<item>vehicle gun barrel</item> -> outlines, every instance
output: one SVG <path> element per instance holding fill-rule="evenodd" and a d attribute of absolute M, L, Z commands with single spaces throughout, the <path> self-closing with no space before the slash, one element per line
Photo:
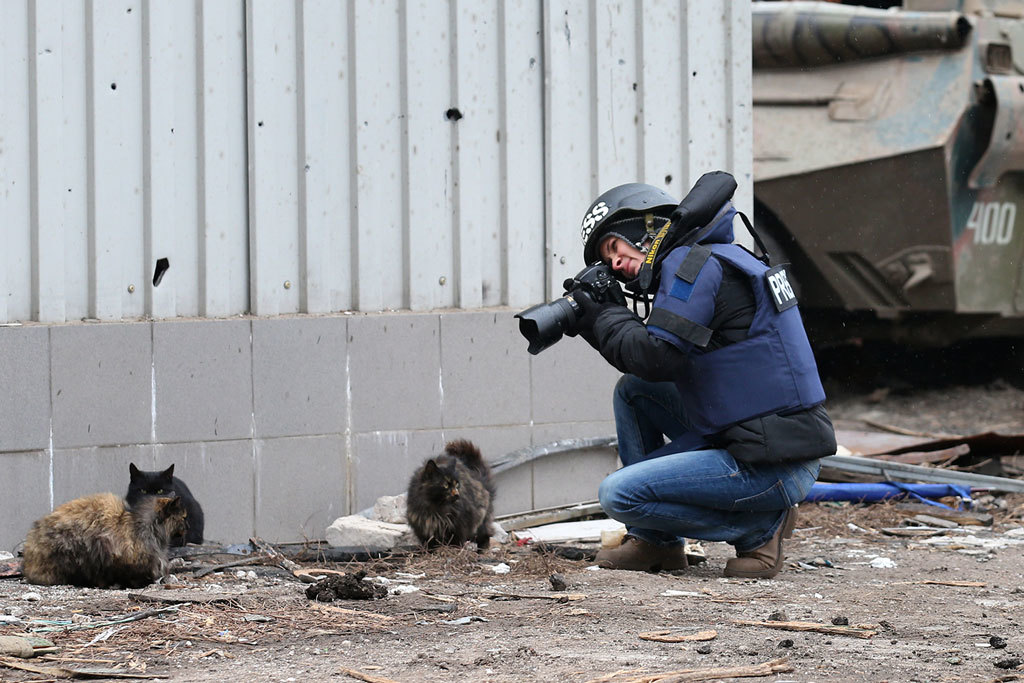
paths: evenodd
<path fill-rule="evenodd" d="M 890 11 L 820 2 L 754 2 L 752 28 L 753 35 L 752 58 L 754 68 L 808 66 L 820 66 L 899 53 L 934 50 L 954 50 L 961 47 L 971 29 L 971 23 L 963 14 L 956 12 Z"/>

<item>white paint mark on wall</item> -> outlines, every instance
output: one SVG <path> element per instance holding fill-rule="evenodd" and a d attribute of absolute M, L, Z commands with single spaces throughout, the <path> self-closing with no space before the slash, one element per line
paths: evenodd
<path fill-rule="evenodd" d="M 344 442 L 345 446 L 344 463 L 346 490 L 346 511 L 348 515 L 354 513 L 354 477 L 352 451 L 352 393 L 350 364 L 351 354 L 346 344 L 345 371 L 346 384 L 345 391 L 345 401 L 346 411 L 344 429 Z M 346 325 L 346 335 L 348 329 Z"/>
<path fill-rule="evenodd" d="M 151 364 L 151 443 L 156 443 L 156 438 L 157 394 L 155 370 L 155 355 Z"/>
<path fill-rule="evenodd" d="M 53 436 L 52 414 L 51 413 L 50 423 L 48 445 L 47 451 L 48 459 L 48 485 L 49 507 L 51 511 L 54 509 L 54 459 Z"/>

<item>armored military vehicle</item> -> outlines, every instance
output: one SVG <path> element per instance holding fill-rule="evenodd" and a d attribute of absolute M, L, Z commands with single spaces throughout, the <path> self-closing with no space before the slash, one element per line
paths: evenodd
<path fill-rule="evenodd" d="M 821 2 L 753 2 L 753 84 L 755 221 L 767 238 L 774 260 L 790 261 L 811 336 L 818 340 L 857 336 L 940 346 L 968 338 L 1024 337 L 1024 209 L 1024 69 L 1024 0 L 905 0 L 902 6 L 883 10 Z"/>

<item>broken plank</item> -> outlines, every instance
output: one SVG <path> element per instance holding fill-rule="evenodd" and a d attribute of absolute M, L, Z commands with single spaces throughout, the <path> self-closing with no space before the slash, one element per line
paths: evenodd
<path fill-rule="evenodd" d="M 681 642 L 704 641 L 712 640 L 717 637 L 717 631 L 713 630 L 708 630 L 686 634 L 678 632 L 673 633 L 671 630 L 660 630 L 662 631 L 643 632 L 639 634 L 639 638 L 646 640 L 658 642 L 676 643 Z"/>
<path fill-rule="evenodd" d="M 809 622 L 763 621 L 733 620 L 733 623 L 741 625 L 760 626 L 784 630 L 817 632 L 834 635 L 842 635 L 868 639 L 876 635 L 878 631 L 856 627 L 833 626 Z"/>

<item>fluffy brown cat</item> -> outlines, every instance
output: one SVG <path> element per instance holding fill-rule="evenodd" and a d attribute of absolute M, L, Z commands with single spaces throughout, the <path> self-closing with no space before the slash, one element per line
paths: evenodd
<path fill-rule="evenodd" d="M 411 477 L 407 495 L 407 520 L 418 538 L 430 549 L 443 545 L 461 545 L 468 540 L 475 540 L 479 551 L 489 546 L 495 488 L 489 468 L 476 447 L 467 440 L 456 440 L 447 444 L 444 454 L 428 460 Z"/>
<path fill-rule="evenodd" d="M 145 497 L 130 509 L 122 499 L 111 493 L 103 493 L 80 498 L 67 502 L 33 524 L 24 544 L 23 574 L 30 583 L 47 585 L 68 584 L 79 586 L 104 587 L 118 586 L 136 588 L 145 586 L 164 575 L 166 569 L 169 538 L 184 533 L 186 513 L 179 497 Z"/>

